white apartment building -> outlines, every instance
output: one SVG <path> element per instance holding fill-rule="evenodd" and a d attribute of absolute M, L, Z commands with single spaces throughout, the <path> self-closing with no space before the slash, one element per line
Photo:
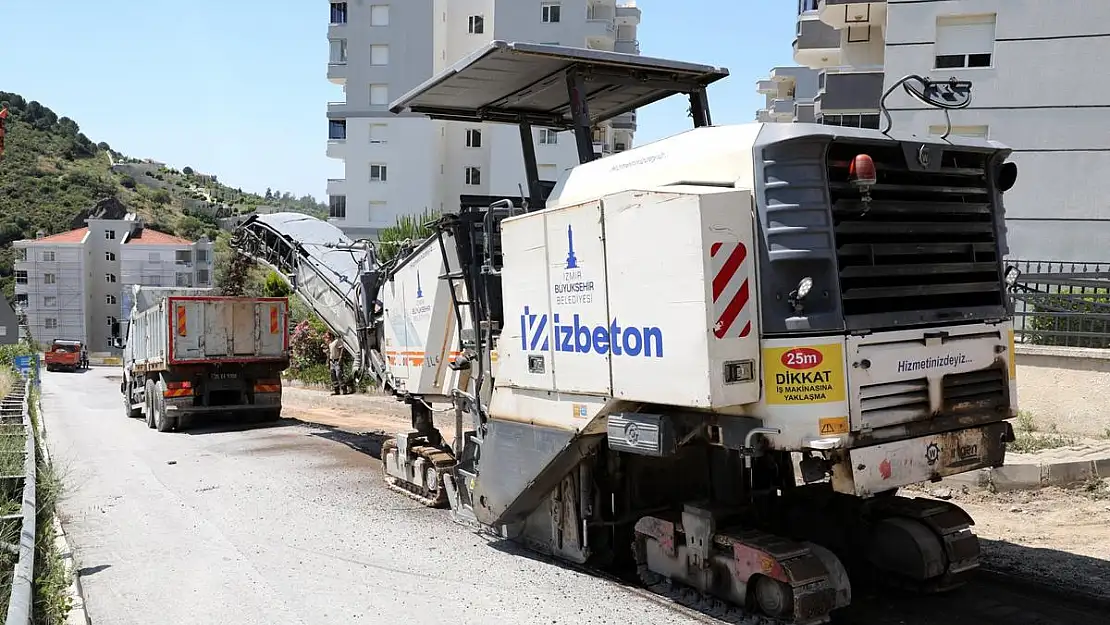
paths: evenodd
<path fill-rule="evenodd" d="M 772 68 L 768 78 L 757 81 L 757 92 L 765 96 L 764 106 L 756 112 L 756 121 L 767 123 L 784 122 L 815 122 L 814 110 L 818 89 L 819 71 L 805 67 L 783 67 Z"/>
<path fill-rule="evenodd" d="M 86 227 L 36 239 L 16 241 L 15 286 L 16 303 L 23 308 L 31 336 L 40 343 L 47 344 L 58 338 L 84 340 L 91 351 L 111 351 L 111 326 L 114 321 L 125 319 L 129 312 L 131 287 L 136 284 L 152 286 L 212 286 L 211 243 L 204 239 L 194 242 L 148 229 L 132 214 L 123 219 L 89 219 Z"/>
<path fill-rule="evenodd" d="M 1018 182 L 1005 198 L 1010 257 L 1031 260 L 1104 261 L 1110 253 L 1110 176 L 1110 93 L 1090 77 L 1102 75 L 1104 54 L 1110 50 L 1110 2 L 1099 0 L 892 0 L 877 2 L 843 0 L 798 0 L 797 36 L 793 44 L 795 62 L 818 71 L 818 93 L 814 99 L 813 120 L 825 124 L 880 128 L 879 99 L 884 91 L 909 73 L 937 80 L 953 77 L 973 81 L 971 107 L 951 112 L 954 135 L 990 138 L 1012 147 L 1019 169 Z M 896 130 L 937 137 L 945 131 L 944 112 L 922 105 L 897 88 L 886 101 Z M 785 114 L 786 105 L 779 96 L 780 111 L 759 112 L 756 117 L 765 121 L 806 121 L 803 107 L 792 117 Z M 757 90 L 766 94 L 772 86 L 760 80 Z"/>
<path fill-rule="evenodd" d="M 326 155 L 344 161 L 345 177 L 327 181 L 331 221 L 354 238 L 375 236 L 380 229 L 393 225 L 398 215 L 457 209 L 460 194 L 520 196 L 520 187 L 527 188 L 517 127 L 436 121 L 417 116 L 396 116 L 388 111 L 389 103 L 492 40 L 526 41 L 639 54 L 636 36 L 641 12 L 633 3 L 614 0 L 558 0 L 548 1 L 492 0 L 356 0 L 330 3 L 328 79 L 343 86 L 346 100 L 328 104 L 329 137 Z M 576 146 L 571 134 L 535 129 L 540 179 L 553 181 L 565 169 L 578 163 Z M 631 148 L 636 124 L 635 113 L 628 113 L 605 124 L 595 132 L 595 152 L 601 156 Z"/>

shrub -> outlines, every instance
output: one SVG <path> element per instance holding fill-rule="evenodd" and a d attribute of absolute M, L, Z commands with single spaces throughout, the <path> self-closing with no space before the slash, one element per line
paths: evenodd
<path fill-rule="evenodd" d="M 1031 300 L 1031 316 L 1027 335 L 1033 344 L 1044 345 L 1101 348 L 1110 348 L 1110 289 L 1074 289 L 1070 287 L 1061 287 L 1060 292 Z"/>

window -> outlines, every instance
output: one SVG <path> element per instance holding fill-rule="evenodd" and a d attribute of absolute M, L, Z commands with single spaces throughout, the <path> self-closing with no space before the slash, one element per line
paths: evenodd
<path fill-rule="evenodd" d="M 560 22 L 561 12 L 561 6 L 557 3 L 542 4 L 542 21 L 545 23 L 556 23 Z"/>
<path fill-rule="evenodd" d="M 108 240 L 115 240 L 116 236 L 116 232 L 113 230 L 106 230 L 105 233 L 105 239 Z"/>
<path fill-rule="evenodd" d="M 371 65 L 382 66 L 389 64 L 389 45 L 371 45 Z"/>
<path fill-rule="evenodd" d="M 21 306 L 26 306 L 28 303 L 28 294 L 15 294 L 15 304 Z"/>
<path fill-rule="evenodd" d="M 879 114 L 825 114 L 817 122 L 826 125 L 859 128 L 879 129 Z"/>
<path fill-rule="evenodd" d="M 107 294 L 105 298 L 105 305 L 117 305 L 117 297 L 111 294 Z"/>
<path fill-rule="evenodd" d="M 378 123 L 372 123 L 370 126 L 370 144 L 383 144 L 387 143 L 386 134 L 386 129 L 388 128 L 388 124 Z"/>
<path fill-rule="evenodd" d="M 970 137 L 988 139 L 989 127 L 986 125 L 953 125 L 951 128 L 950 136 L 955 136 Z M 946 130 L 946 125 L 930 125 L 929 130 L 930 135 L 940 136 L 944 134 Z"/>
<path fill-rule="evenodd" d="M 117 281 L 117 277 L 115 274 L 111 273 L 106 273 L 105 275 L 107 284 L 108 283 L 116 283 Z"/>
<path fill-rule="evenodd" d="M 118 322 L 117 318 L 113 316 L 109 316 L 105 318 L 107 322 L 106 324 L 109 328 L 113 326 L 114 324 Z"/>
<path fill-rule="evenodd" d="M 41 255 L 41 260 L 45 262 L 54 262 L 56 259 L 56 255 L 54 251 L 43 251 Z"/>
<path fill-rule="evenodd" d="M 543 145 L 556 145 L 558 142 L 558 136 L 556 131 L 546 128 L 541 128 L 539 131 L 539 143 Z"/>
<path fill-rule="evenodd" d="M 16 248 L 14 255 L 14 261 L 26 261 L 28 257 L 27 255 L 28 251 L 27 248 Z"/>
<path fill-rule="evenodd" d="M 346 138 L 346 120 L 329 120 L 329 125 L 328 134 L 329 141 L 344 141 Z"/>
<path fill-rule="evenodd" d="M 471 148 L 480 148 L 482 145 L 482 131 L 479 129 L 466 129 L 466 147 Z"/>
<path fill-rule="evenodd" d="M 210 282 L 209 270 L 205 269 L 197 270 L 197 286 L 208 286 Z"/>
<path fill-rule="evenodd" d="M 44 318 L 44 328 L 50 330 L 57 329 L 58 325 L 58 320 L 55 318 Z"/>
<path fill-rule="evenodd" d="M 52 273 L 43 273 L 43 284 L 56 284 L 56 275 Z"/>
<path fill-rule="evenodd" d="M 148 275 L 150 274 L 142 276 L 141 283 L 142 286 L 151 286 L 158 287 L 162 286 L 161 283 L 161 276 L 157 275 Z M 113 276 L 112 282 L 115 281 Z"/>
<path fill-rule="evenodd" d="M 468 18 L 468 29 L 470 34 L 484 34 L 484 17 L 480 15 L 473 15 Z"/>
<path fill-rule="evenodd" d="M 330 24 L 346 24 L 348 19 L 347 12 L 347 2 L 333 2 L 330 4 L 331 10 Z"/>
<path fill-rule="evenodd" d="M 481 173 L 479 167 L 471 166 L 467 166 L 465 169 L 465 184 L 467 185 L 476 186 L 481 184 Z"/>
<path fill-rule="evenodd" d="M 935 69 L 974 68 L 991 67 L 995 40 L 996 15 L 992 14 L 982 15 L 941 16 L 936 19 Z"/>
<path fill-rule="evenodd" d="M 389 5 L 372 5 L 370 9 L 370 25 L 375 27 L 388 26 L 390 16 Z"/>
<path fill-rule="evenodd" d="M 190 264 L 192 261 L 192 250 L 175 250 L 175 262 L 178 264 Z"/>
<path fill-rule="evenodd" d="M 105 260 L 108 262 L 114 262 L 116 259 L 116 255 L 114 252 L 108 251 L 109 252 L 105 252 Z"/>
<path fill-rule="evenodd" d="M 176 273 L 176 287 L 192 287 L 192 273 L 182 273 L 178 272 L 180 273 Z"/>
<path fill-rule="evenodd" d="M 334 195 L 329 197 L 329 218 L 345 219 L 346 215 L 346 195 Z"/>
<path fill-rule="evenodd" d="M 196 249 L 196 263 L 208 263 L 208 249 Z"/>
<path fill-rule="evenodd" d="M 15 272 L 16 284 L 28 284 L 28 275 L 26 270 L 17 270 Z"/>
<path fill-rule="evenodd" d="M 384 164 L 370 164 L 370 182 L 383 182 L 387 181 L 387 166 Z"/>
<path fill-rule="evenodd" d="M 388 202 L 376 200 L 371 200 L 369 203 L 369 219 L 372 221 L 377 216 L 385 214 Z"/>
<path fill-rule="evenodd" d="M 0 336 L 7 336 L 7 326 L 1 325 L 0 326 Z"/>
<path fill-rule="evenodd" d="M 46 308 L 53 308 L 57 306 L 57 296 L 44 296 L 43 301 L 43 306 Z"/>
<path fill-rule="evenodd" d="M 627 144 L 623 142 L 615 142 L 614 147 L 614 152 L 621 152 L 627 150 Z"/>
<path fill-rule="evenodd" d="M 370 87 L 370 105 L 383 106 L 389 104 L 388 86 L 383 84 L 372 84 Z"/>
<path fill-rule="evenodd" d="M 158 263 L 161 261 L 160 252 L 150 252 L 148 255 L 148 262 L 153 263 Z"/>
<path fill-rule="evenodd" d="M 106 341 L 105 341 L 107 349 L 114 349 L 116 348 L 113 337 L 109 336 L 110 337 L 106 337 Z"/>
<path fill-rule="evenodd" d="M 347 43 L 346 39 L 331 39 L 329 42 L 330 51 L 329 56 L 329 63 L 334 64 L 345 64 L 347 61 Z"/>

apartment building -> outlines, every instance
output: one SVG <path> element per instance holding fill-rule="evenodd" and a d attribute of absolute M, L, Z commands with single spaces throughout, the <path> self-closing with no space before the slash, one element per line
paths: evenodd
<path fill-rule="evenodd" d="M 526 186 L 517 128 L 503 125 L 464 124 L 389 113 L 389 103 L 494 39 L 537 42 L 639 54 L 637 31 L 641 12 L 633 3 L 614 0 L 566 0 L 533 2 L 517 0 L 362 0 L 330 3 L 328 80 L 344 87 L 345 101 L 328 103 L 328 156 L 344 161 L 344 178 L 328 180 L 330 221 L 353 237 L 373 237 L 403 214 L 456 209 L 460 194 L 519 195 L 521 186 Z M 535 129 L 540 178 L 554 181 L 563 170 L 578 163 L 575 144 L 570 135 Z M 595 130 L 595 152 L 601 156 L 631 148 L 636 125 L 635 113 L 626 114 Z"/>
<path fill-rule="evenodd" d="M 86 227 L 48 236 L 13 242 L 15 252 L 16 302 L 25 312 L 28 330 L 36 341 L 47 344 L 57 338 L 84 340 L 92 351 L 110 351 L 111 326 L 114 321 L 125 319 L 129 312 L 131 287 L 136 284 L 155 286 L 210 286 L 212 281 L 211 262 L 211 243 L 204 239 L 194 242 L 145 228 L 143 222 L 134 215 L 128 215 L 123 219 L 89 219 Z"/>
<path fill-rule="evenodd" d="M 0 345 L 9 345 L 18 343 L 20 338 L 19 331 L 19 322 L 17 313 L 10 302 L 5 298 L 0 297 Z"/>
<path fill-rule="evenodd" d="M 818 94 L 818 71 L 805 67 L 776 67 L 771 70 L 769 77 L 758 81 L 757 92 L 765 96 L 764 107 L 756 112 L 756 121 L 768 123 L 781 122 L 816 122 L 814 113 L 815 101 Z"/>
<path fill-rule="evenodd" d="M 1105 199 L 1110 193 L 1110 121 L 1110 91 L 1089 77 L 1100 75 L 1110 33 L 1110 2 L 1095 0 L 893 0 L 878 2 L 837 0 L 799 0 L 794 61 L 818 72 L 817 94 L 813 99 L 812 120 L 823 124 L 879 128 L 879 101 L 884 91 L 906 75 L 915 74 L 935 79 L 958 78 L 973 81 L 971 107 L 951 112 L 952 134 L 994 139 L 1014 149 L 1013 159 L 1019 166 L 1018 184 L 1007 194 L 1007 226 L 1011 257 L 1038 260 L 1103 261 L 1110 246 L 1110 212 Z M 897 89 L 886 102 L 896 130 L 937 137 L 945 131 L 944 113 L 921 104 Z M 768 95 L 768 108 L 756 113 L 760 121 L 810 121 L 806 106 L 788 104 L 786 87 L 759 80 L 757 91 Z"/>

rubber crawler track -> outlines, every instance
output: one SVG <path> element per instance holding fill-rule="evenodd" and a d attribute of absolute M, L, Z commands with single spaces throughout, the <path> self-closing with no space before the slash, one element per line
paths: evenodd
<path fill-rule="evenodd" d="M 430 446 L 415 446 L 409 448 L 411 453 L 435 467 L 437 475 L 437 486 L 434 493 L 403 481 L 387 473 L 385 469 L 385 461 L 389 453 L 396 450 L 396 442 L 391 438 L 382 443 L 381 454 L 384 481 L 389 488 L 410 498 L 429 508 L 441 508 L 446 506 L 448 500 L 446 490 L 443 485 L 443 474 L 456 465 L 455 457 L 448 452 L 439 448 Z"/>

